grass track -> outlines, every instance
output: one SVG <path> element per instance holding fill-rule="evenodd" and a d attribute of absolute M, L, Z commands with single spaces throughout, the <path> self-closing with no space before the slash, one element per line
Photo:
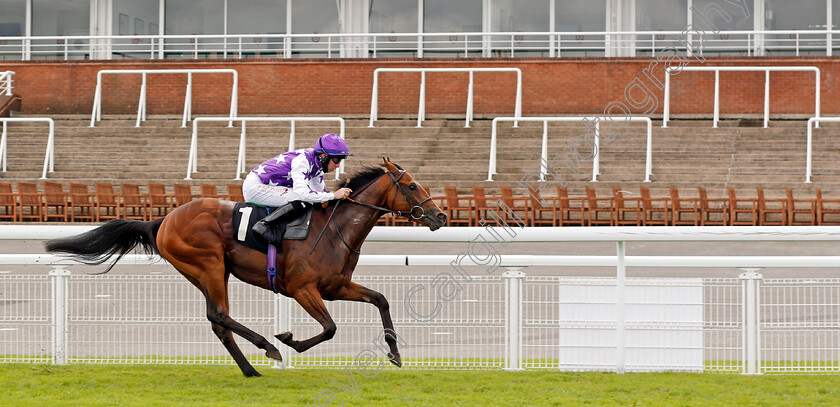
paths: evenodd
<path fill-rule="evenodd" d="M 235 366 L 169 365 L 86 365 L 0 364 L 0 406 L 314 406 L 320 393 L 321 405 L 326 405 L 329 390 L 335 393 L 334 406 L 407 406 L 712 406 L 840 406 L 840 375 L 783 375 L 745 376 L 730 374 L 659 374 L 564 373 L 553 371 L 506 372 L 496 371 L 415 371 L 388 369 L 369 379 L 353 369 L 359 394 L 352 394 L 330 384 L 333 380 L 349 385 L 345 370 L 301 369 L 282 371 L 262 367 L 263 378 L 244 378 Z"/>

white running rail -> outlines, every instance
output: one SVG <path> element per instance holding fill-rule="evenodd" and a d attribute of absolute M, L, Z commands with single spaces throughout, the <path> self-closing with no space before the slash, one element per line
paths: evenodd
<path fill-rule="evenodd" d="M 47 179 L 47 172 L 54 172 L 54 141 L 55 127 L 53 119 L 49 118 L 4 118 L 0 117 L 0 122 L 2 122 L 2 137 L 0 140 L 0 162 L 3 172 L 7 172 L 7 122 L 47 122 L 49 125 L 49 132 L 41 179 Z"/>
<path fill-rule="evenodd" d="M 343 118 L 339 117 L 236 117 L 232 118 L 218 117 L 197 117 L 193 120 L 192 131 L 192 135 L 190 148 L 187 173 L 185 180 L 191 180 L 191 174 L 197 172 L 198 123 L 202 122 L 225 121 L 234 121 L 241 122 L 241 129 L 238 158 L 235 179 L 241 180 L 241 173 L 248 171 L 245 164 L 246 150 L 246 122 L 291 122 L 291 130 L 289 142 L 289 151 L 295 150 L 295 122 L 335 121 L 339 123 L 339 136 L 344 139 L 345 127 L 345 122 Z M 344 172 L 344 161 L 342 161 L 335 175 L 335 179 L 338 180 L 340 174 Z"/>
<path fill-rule="evenodd" d="M 540 169 L 540 181 L 545 181 L 545 176 L 548 172 L 548 135 L 548 122 L 572 122 L 595 121 L 595 133 L 600 136 L 600 126 L 601 118 L 595 117 L 498 117 L 493 119 L 492 123 L 492 127 L 489 164 L 488 169 L 488 177 L 487 181 L 493 181 L 493 175 L 497 174 L 497 123 L 503 121 L 516 121 L 543 122 L 543 130 Z M 646 117 L 628 117 L 629 121 L 645 122 L 647 124 L 645 182 L 650 182 L 650 177 L 652 174 L 652 122 L 650 118 Z M 596 183 L 599 172 L 600 150 L 600 137 L 594 137 L 595 141 L 594 148 L 595 152 L 593 168 L 592 181 Z"/>
<path fill-rule="evenodd" d="M 139 69 L 137 70 L 100 70 L 97 74 L 97 81 L 90 127 L 94 127 L 96 122 L 101 120 L 102 92 L 102 76 L 105 74 L 142 74 L 142 81 L 140 95 L 138 105 L 138 114 L 136 123 L 136 127 L 140 127 L 141 121 L 146 121 L 146 102 L 147 74 L 187 74 L 187 80 L 182 127 L 186 127 L 192 112 L 191 93 L 192 95 L 192 74 L 228 73 L 232 75 L 232 86 L 229 118 L 237 117 L 238 111 L 238 72 L 233 69 Z M 231 120 L 229 127 L 234 126 Z"/>
<path fill-rule="evenodd" d="M 516 76 L 515 117 L 521 117 L 522 77 L 522 71 L 518 68 L 378 68 L 374 70 L 372 93 L 370 120 L 369 127 L 374 127 L 374 123 L 378 117 L 378 80 L 380 72 L 421 72 L 421 78 L 419 103 L 418 120 L 417 128 L 422 127 L 422 121 L 425 120 L 425 104 L 426 72 L 469 72 L 469 81 L 466 112 L 466 119 L 465 127 L 468 128 L 473 117 L 473 81 L 475 72 L 516 72 Z M 514 127 L 518 126 L 515 122 Z"/>
<path fill-rule="evenodd" d="M 4 71 L 0 73 L 0 95 L 12 96 L 13 83 L 13 79 L 14 71 Z"/>
<path fill-rule="evenodd" d="M 767 128 L 769 123 L 770 71 L 810 71 L 815 73 L 815 117 L 820 118 L 820 71 L 818 67 L 812 66 L 769 66 L 765 67 L 757 66 L 735 66 L 719 67 L 699 66 L 691 67 L 687 66 L 680 68 L 674 68 L 670 67 L 666 68 L 664 101 L 663 122 L 662 127 L 666 129 L 668 120 L 670 119 L 670 79 L 672 71 L 714 71 L 715 75 L 713 128 L 717 128 L 719 119 L 719 75 L 720 71 L 765 71 L 764 117 L 764 127 Z"/>
<path fill-rule="evenodd" d="M 505 366 L 511 370 L 521 370 L 523 365 L 521 299 L 523 274 L 518 270 L 524 266 L 602 266 L 615 267 L 615 370 L 623 374 L 627 365 L 625 354 L 628 348 L 628 308 L 626 267 L 714 267 L 751 268 L 740 277 L 744 280 L 743 321 L 741 329 L 743 336 L 743 372 L 750 374 L 761 373 L 760 330 L 762 325 L 756 316 L 761 304 L 758 300 L 758 282 L 762 277 L 754 272 L 763 267 L 822 267 L 835 268 L 840 259 L 836 256 L 626 256 L 626 242 L 750 241 L 754 242 L 785 241 L 840 241 L 840 227 L 612 227 L 596 228 L 578 227 L 518 229 L 508 242 L 554 242 L 567 241 L 590 242 L 616 242 L 616 256 L 570 256 L 498 255 L 498 261 L 462 255 L 404 255 L 360 256 L 359 265 L 436 265 L 493 266 L 510 268 L 504 275 L 509 310 L 505 316 L 506 331 Z M 461 228 L 444 228 L 435 232 L 420 228 L 375 227 L 368 241 L 392 241 L 461 242 L 469 245 L 488 241 L 482 233 L 493 233 L 492 228 L 479 227 Z M 64 237 L 90 230 L 95 226 L 59 225 L 1 225 L 0 239 L 43 239 Z M 0 264 L 41 264 L 55 266 L 50 274 L 60 287 L 65 287 L 70 273 L 62 268 L 70 262 L 60 256 L 37 254 L 14 255 L 0 255 Z M 54 363 L 62 364 L 66 340 L 62 340 L 63 296 L 53 302 L 61 308 L 53 327 L 60 335 L 55 335 Z M 161 260 L 141 255 L 127 255 L 120 264 L 154 264 Z"/>

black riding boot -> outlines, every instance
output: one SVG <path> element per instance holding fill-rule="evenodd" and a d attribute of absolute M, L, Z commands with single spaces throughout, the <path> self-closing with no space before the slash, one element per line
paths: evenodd
<path fill-rule="evenodd" d="M 256 233 L 277 246 L 280 246 L 287 222 L 302 214 L 307 207 L 300 201 L 294 201 L 276 209 L 267 216 L 255 224 L 252 229 Z"/>

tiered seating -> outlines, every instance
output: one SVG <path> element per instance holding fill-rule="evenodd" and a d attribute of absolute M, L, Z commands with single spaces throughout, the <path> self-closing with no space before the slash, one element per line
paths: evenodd
<path fill-rule="evenodd" d="M 96 183 L 94 193 L 89 192 L 87 184 L 71 183 L 67 191 L 62 183 L 45 181 L 40 189 L 36 183 L 19 182 L 15 191 L 11 183 L 0 183 L 0 221 L 19 222 L 97 222 L 113 219 L 129 219 L 146 220 L 164 216 L 174 208 L 202 196 L 192 194 L 190 185 L 178 184 L 172 186 L 172 193 L 167 192 L 167 187 L 162 184 L 151 183 L 142 188 L 140 184 L 124 183 L 120 185 L 120 193 L 116 193 L 114 184 Z M 213 194 L 218 197 L 242 202 L 241 184 L 229 184 L 227 194 Z M 202 190 L 216 191 L 215 184 Z"/>
<path fill-rule="evenodd" d="M 685 197 L 677 187 L 670 187 L 668 196 L 653 195 L 648 187 L 639 187 L 639 198 L 629 198 L 625 195 L 632 193 L 619 187 L 612 187 L 612 194 L 599 196 L 593 187 L 587 185 L 584 196 L 569 196 L 566 188 L 558 187 L 557 196 L 544 196 L 539 194 L 512 195 L 509 188 L 502 188 L 499 197 L 480 195 L 459 195 L 456 187 L 448 186 L 446 196 L 436 198 L 449 217 L 449 225 L 483 226 L 482 220 L 495 225 L 495 219 L 486 218 L 486 207 L 483 215 L 478 213 L 477 201 L 494 201 L 499 198 L 517 218 L 505 217 L 505 209 L 500 207 L 494 208 L 508 224 L 517 223 L 527 226 L 688 226 L 711 225 L 840 225 L 840 199 L 824 199 L 818 187 L 814 198 L 794 198 L 792 190 L 787 188 L 787 198 L 771 199 L 765 198 L 763 188 L 757 187 L 755 197 L 746 198 L 737 194 L 734 188 L 727 188 L 727 197 L 709 198 L 704 187 L 697 188 L 697 197 Z"/>

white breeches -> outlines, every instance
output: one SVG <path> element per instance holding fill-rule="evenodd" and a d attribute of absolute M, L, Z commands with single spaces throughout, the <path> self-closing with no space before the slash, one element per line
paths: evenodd
<path fill-rule="evenodd" d="M 257 204 L 274 207 L 280 207 L 290 202 L 302 199 L 291 189 L 283 186 L 273 186 L 263 184 L 258 176 L 251 171 L 247 176 L 243 183 L 243 194 L 245 201 Z"/>

